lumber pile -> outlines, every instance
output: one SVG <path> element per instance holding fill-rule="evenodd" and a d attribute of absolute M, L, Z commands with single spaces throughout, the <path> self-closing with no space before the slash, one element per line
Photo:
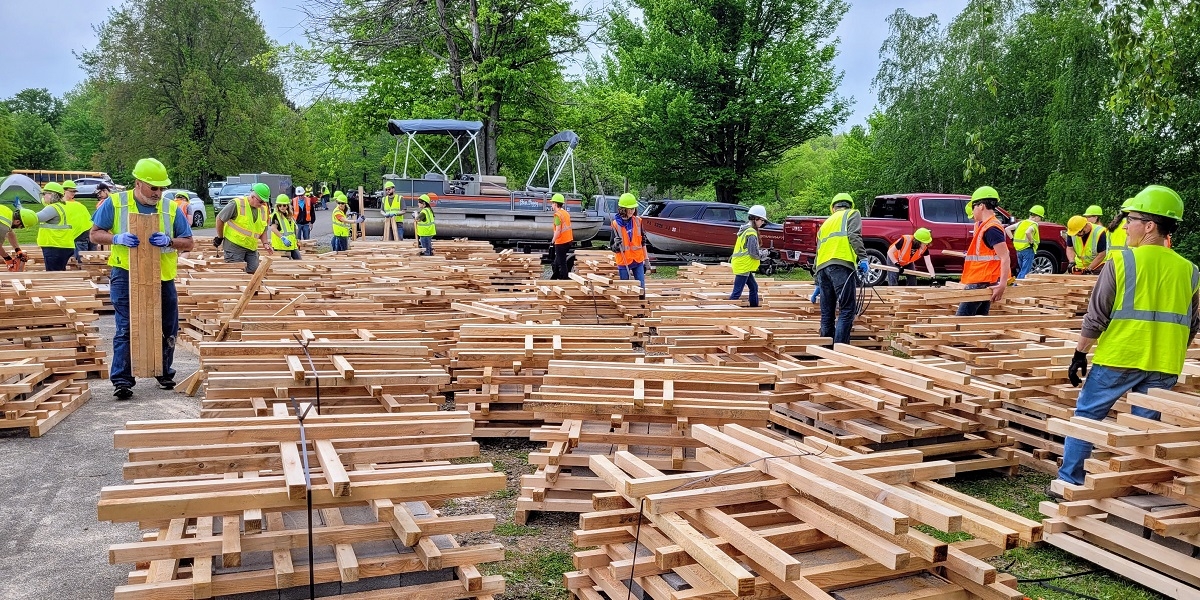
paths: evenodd
<path fill-rule="evenodd" d="M 0 300 L 4 301 L 0 315 L 0 428 L 26 428 L 31 437 L 39 437 L 90 399 L 89 377 L 107 377 L 106 349 L 102 347 L 95 323 L 100 304 L 95 298 L 95 287 L 81 272 L 24 272 L 0 274 Z"/>
<path fill-rule="evenodd" d="M 821 448 L 785 442 L 735 424 L 716 428 L 699 424 L 692 433 L 705 445 L 695 452 L 705 471 L 672 475 L 628 452 L 591 457 L 590 466 L 615 492 L 595 495 L 596 512 L 582 515 L 574 544 L 600 547 L 575 553 L 576 571 L 563 576 L 575 598 L 618 600 L 634 594 L 654 599 L 743 597 L 817 599 L 850 598 L 947 598 L 1020 600 L 1015 578 L 1000 573 L 985 560 L 1021 543 L 1037 542 L 1042 530 L 1039 524 L 959 495 L 927 480 L 938 471 L 931 464 L 914 465 L 862 457 L 832 458 L 821 456 Z M 912 528 L 919 523 L 944 531 L 969 531 L 976 539 L 947 544 Z"/>
<path fill-rule="evenodd" d="M 546 425 L 530 432 L 530 439 L 547 443 L 543 451 L 530 453 L 529 460 L 538 470 L 532 475 L 524 476 L 515 519 L 523 525 L 533 511 L 588 512 L 592 492 L 609 488 L 587 469 L 590 455 L 609 455 L 616 450 L 631 450 L 657 467 L 674 472 L 699 469 L 693 454 L 698 444 L 690 435 L 694 424 L 738 423 L 754 427 L 765 426 L 769 412 L 770 387 L 776 376 L 769 370 L 750 367 L 715 367 L 710 365 L 625 363 L 551 360 L 539 391 L 530 393 L 524 409 L 548 420 L 562 421 L 560 425 Z"/>
<path fill-rule="evenodd" d="M 596 275 L 613 279 L 618 279 L 618 271 L 612 251 L 600 249 L 579 249 L 574 250 L 575 259 L 573 272 L 582 276 Z"/>
<path fill-rule="evenodd" d="M 788 358 L 792 355 L 803 354 L 809 345 L 826 345 L 832 343 L 832 338 L 819 336 L 819 321 L 800 318 L 785 311 L 773 309 L 717 308 L 702 309 L 696 308 L 673 307 L 653 311 L 650 322 L 654 324 L 656 334 L 646 348 L 648 352 L 664 353 L 674 356 L 705 354 L 719 354 L 738 355 L 746 352 L 769 351 Z M 866 341 L 852 340 L 862 344 Z"/>
<path fill-rule="evenodd" d="M 451 464 L 448 460 L 478 455 L 478 446 L 469 439 L 473 423 L 465 413 L 434 412 L 399 415 L 307 416 L 303 434 L 294 416 L 133 422 L 115 434 L 116 447 L 130 450 L 124 469 L 127 484 L 104 487 L 98 503 L 99 520 L 137 523 L 145 532 L 139 541 L 109 546 L 110 562 L 135 565 L 126 582 L 115 589 L 113 597 L 122 600 L 180 597 L 211 598 L 278 590 L 290 596 L 307 596 L 310 572 L 320 586 L 320 595 L 362 599 L 406 597 L 486 599 L 504 591 L 503 576 L 483 576 L 476 565 L 505 558 L 501 544 L 460 545 L 455 535 L 492 530 L 496 519 L 491 515 L 446 516 L 436 509 L 444 499 L 482 495 L 505 487 L 505 475 L 488 464 Z M 309 518 L 312 522 L 313 563 L 308 552 Z M 310 515 L 305 508 L 308 493 L 315 509 Z M 311 487 L 306 484 L 305 463 L 311 468 Z"/>

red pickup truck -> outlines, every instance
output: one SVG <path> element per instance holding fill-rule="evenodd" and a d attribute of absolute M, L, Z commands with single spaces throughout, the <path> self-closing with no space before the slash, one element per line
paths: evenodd
<path fill-rule="evenodd" d="M 960 257 L 945 255 L 944 250 L 966 252 L 971 241 L 975 224 L 965 213 L 965 205 L 970 196 L 947 194 L 911 193 L 876 197 L 862 221 L 862 237 L 870 263 L 886 263 L 886 251 L 891 244 L 902 236 L 922 227 L 929 228 L 934 238 L 929 252 L 936 274 L 961 274 L 964 260 Z M 813 216 L 795 216 L 784 219 L 784 259 L 805 268 L 811 268 L 815 259 L 817 231 L 827 217 Z M 1041 242 L 1034 260 L 1033 273 L 1062 273 L 1066 270 L 1065 228 L 1059 224 L 1044 222 L 1039 225 Z M 872 270 L 868 276 L 868 284 L 874 285 L 887 281 L 882 270 Z M 1004 226 L 1011 224 L 1014 219 L 1002 209 L 997 216 Z M 1016 256 L 1009 241 L 1013 271 L 1017 268 Z"/>

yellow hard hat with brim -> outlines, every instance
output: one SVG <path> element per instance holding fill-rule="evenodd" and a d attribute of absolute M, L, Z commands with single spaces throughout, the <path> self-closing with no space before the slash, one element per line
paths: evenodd
<path fill-rule="evenodd" d="M 1077 235 L 1088 223 L 1085 217 L 1080 215 L 1076 215 L 1069 218 L 1068 220 L 1066 230 L 1068 235 L 1073 236 Z"/>
<path fill-rule="evenodd" d="M 928 244 L 932 242 L 932 236 L 930 230 L 926 228 L 920 228 L 915 231 L 913 235 L 914 239 L 924 244 Z"/>

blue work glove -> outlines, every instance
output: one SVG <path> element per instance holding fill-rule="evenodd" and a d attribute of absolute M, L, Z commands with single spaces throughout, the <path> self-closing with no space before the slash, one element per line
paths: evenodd
<path fill-rule="evenodd" d="M 150 236 L 149 241 L 152 246 L 161 248 L 166 247 L 170 244 L 171 238 L 162 232 L 155 232 Z"/>
<path fill-rule="evenodd" d="M 814 304 L 818 302 L 820 295 L 820 289 L 818 286 L 814 291 L 810 297 L 810 302 Z"/>
<path fill-rule="evenodd" d="M 868 260 L 864 259 L 859 262 L 859 269 L 860 273 L 864 276 L 868 274 L 870 268 L 869 264 L 870 264 Z"/>
<path fill-rule="evenodd" d="M 113 244 L 125 246 L 131 248 L 135 248 L 139 245 L 140 241 L 137 236 L 128 232 L 113 235 Z"/>
<path fill-rule="evenodd" d="M 361 214 L 357 219 L 356 223 L 364 223 L 365 221 L 365 216 L 361 216 Z"/>

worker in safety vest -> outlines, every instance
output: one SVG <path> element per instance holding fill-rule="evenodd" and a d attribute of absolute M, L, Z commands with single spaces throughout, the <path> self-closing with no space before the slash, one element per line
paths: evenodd
<path fill-rule="evenodd" d="M 81 252 L 93 250 L 90 243 L 91 213 L 87 208 L 76 199 L 77 185 L 73 180 L 65 180 L 62 185 L 64 189 L 64 199 L 65 206 L 68 210 L 68 221 L 72 226 L 75 237 L 75 244 L 74 257 L 76 266 L 82 269 L 82 261 Z"/>
<path fill-rule="evenodd" d="M 12 208 L 0 204 L 0 256 L 4 261 L 8 271 L 13 272 L 23 271 L 28 258 L 26 254 L 21 249 L 14 230 L 37 225 L 38 221 L 36 213 L 28 209 L 22 209 L 18 212 L 14 212 Z M 12 247 L 12 255 L 4 250 L 2 240 L 6 239 Z"/>
<path fill-rule="evenodd" d="M 554 216 L 553 220 L 554 226 L 552 233 L 552 280 L 566 280 L 570 271 L 568 263 L 569 251 L 574 241 L 570 213 L 563 208 L 566 198 L 560 193 L 555 193 L 551 198 Z"/>
<path fill-rule="evenodd" d="M 426 194 L 422 194 L 419 198 L 420 209 L 414 213 L 415 221 L 415 231 L 424 256 L 433 256 L 433 251 L 432 242 L 433 238 L 436 234 L 435 217 L 432 209 L 432 199 L 430 195 Z"/>
<path fill-rule="evenodd" d="M 989 186 L 982 186 L 975 191 L 966 206 L 966 211 L 976 223 L 974 234 L 966 255 L 960 280 L 968 290 L 992 288 L 991 300 L 961 302 L 958 308 L 957 316 L 989 315 L 991 303 L 1001 301 L 1011 275 L 1011 260 L 1007 246 L 1007 237 L 996 216 L 999 200 L 997 191 Z"/>
<path fill-rule="evenodd" d="M 92 243 L 111 245 L 110 260 L 110 295 L 115 315 L 116 332 L 113 339 L 113 352 L 110 373 L 115 398 L 122 400 L 132 397 L 135 383 L 130 358 L 130 287 L 129 282 L 130 250 L 145 242 L 159 250 L 160 261 L 163 373 L 156 376 L 161 389 L 173 389 L 175 371 L 172 366 L 179 321 L 177 293 L 175 283 L 178 253 L 190 251 L 193 246 L 192 232 L 186 216 L 170 201 L 162 197 L 162 192 L 171 182 L 163 163 L 151 158 L 138 160 L 133 171 L 135 182 L 133 189 L 115 194 L 97 206 L 90 235 Z M 134 211 L 139 214 L 159 215 L 159 229 L 144 241 L 129 231 L 129 215 Z"/>
<path fill-rule="evenodd" d="M 1129 197 L 1121 206 L 1113 220 L 1106 228 L 1108 232 L 1107 245 L 1105 259 L 1106 262 L 1111 260 L 1114 254 L 1119 253 L 1127 248 L 1127 223 L 1126 218 L 1128 210 L 1135 199 Z M 1170 248 L 1169 238 L 1166 246 Z"/>
<path fill-rule="evenodd" d="M 349 214 L 349 200 L 344 193 L 339 190 L 332 194 L 336 204 L 331 216 L 333 236 L 331 243 L 333 251 L 349 251 L 350 230 L 353 225 L 353 221 Z"/>
<path fill-rule="evenodd" d="M 395 185 L 391 180 L 384 183 L 384 195 L 381 201 L 381 212 L 385 220 L 383 234 L 383 239 L 388 241 L 391 237 L 391 229 L 386 219 L 390 217 L 394 219 L 396 226 L 396 233 L 398 237 L 395 241 L 403 241 L 404 237 L 404 216 L 401 196 L 395 192 Z"/>
<path fill-rule="evenodd" d="M 64 189 L 58 182 L 49 182 L 43 188 L 42 199 L 45 206 L 37 215 L 40 226 L 37 237 L 37 243 L 41 248 L 46 271 L 65 271 L 70 259 L 74 257 L 76 251 L 75 240 L 75 227 L 81 224 L 77 211 L 70 210 L 64 200 Z M 83 216 L 87 214 L 86 208 L 82 210 Z"/>
<path fill-rule="evenodd" d="M 1103 266 L 1089 300 L 1089 304 L 1068 373 L 1072 385 L 1084 384 L 1076 401 L 1075 416 L 1099 421 L 1105 419 L 1112 407 L 1128 392 L 1145 393 L 1150 389 L 1171 389 L 1181 373 L 1187 349 L 1200 327 L 1198 312 L 1200 273 L 1195 265 L 1164 245 L 1167 236 L 1175 231 L 1183 218 L 1185 204 L 1177 193 L 1164 186 L 1152 185 L 1139 192 L 1128 205 L 1128 245 Z M 1092 450 L 1092 443 L 1067 436 L 1058 481 L 1078 485 L 1084 483 L 1084 464 Z M 1160 412 L 1134 405 L 1130 411 L 1136 416 L 1159 421 Z M 1095 345 L 1090 374 L 1086 354 Z"/>
<path fill-rule="evenodd" d="M 759 246 L 758 231 L 768 221 L 764 205 L 754 205 L 749 210 L 747 223 L 739 228 L 731 257 L 731 266 L 734 276 L 734 286 L 729 300 L 739 300 L 744 288 L 749 287 L 749 306 L 753 308 L 760 306 L 757 282 L 754 276 L 760 265 L 760 261 L 769 257 L 769 250 L 763 249 Z"/>
<path fill-rule="evenodd" d="M 1077 215 L 1068 219 L 1066 230 L 1068 237 L 1067 252 L 1068 260 L 1072 265 L 1072 273 L 1081 274 L 1091 274 L 1097 272 L 1104 262 L 1107 251 L 1108 241 L 1107 230 L 1101 225 L 1092 223 L 1085 217 Z"/>
<path fill-rule="evenodd" d="M 1098 225 L 1103 215 L 1103 209 L 1098 205 L 1090 205 L 1085 210 L 1083 214 L 1087 222 Z"/>
<path fill-rule="evenodd" d="M 888 279 L 889 285 L 896 286 L 899 282 L 899 276 L 905 275 L 906 283 L 911 286 L 917 284 L 917 276 L 910 274 L 905 274 L 905 270 L 910 270 L 917 261 L 923 258 L 926 269 L 931 279 L 935 276 L 928 252 L 932 239 L 931 232 L 926 228 L 919 228 L 911 235 L 904 235 L 890 246 L 887 253 L 888 265 L 899 268 L 899 272 L 888 272 Z"/>
<path fill-rule="evenodd" d="M 1039 223 L 1045 218 L 1045 208 L 1040 205 L 1035 205 L 1030 208 L 1028 218 L 1008 226 L 1005 231 L 1012 236 L 1014 248 L 1017 252 L 1018 268 L 1017 279 L 1024 279 L 1031 271 L 1036 253 L 1040 244 L 1040 234 Z"/>
<path fill-rule="evenodd" d="M 272 213 L 269 223 L 272 249 L 280 252 L 289 258 L 295 260 L 301 259 L 296 232 L 296 224 L 290 215 L 292 202 L 286 194 L 278 194 L 275 203 L 275 209 Z"/>
<path fill-rule="evenodd" d="M 857 306 L 856 291 L 858 282 L 855 270 L 857 265 L 858 273 L 865 277 L 868 273 L 869 263 L 861 235 L 861 214 L 855 209 L 852 197 L 846 193 L 835 194 L 830 206 L 831 215 L 819 228 L 817 236 L 817 252 L 815 262 L 815 277 L 819 291 L 821 314 L 820 336 L 832 337 L 835 343 L 849 343 Z"/>
<path fill-rule="evenodd" d="M 304 240 L 310 239 L 312 226 L 315 222 L 314 212 L 318 203 L 318 199 L 312 195 L 305 195 L 305 188 L 301 187 L 297 187 L 295 196 L 292 202 L 292 211 L 297 227 L 297 240 Z"/>
<path fill-rule="evenodd" d="M 213 240 L 214 247 L 223 249 L 225 263 L 246 263 L 245 272 L 254 274 L 259 264 L 259 245 L 270 255 L 274 254 L 267 231 L 268 227 L 268 210 L 267 206 L 270 196 L 270 188 L 262 182 L 253 184 L 249 196 L 236 198 L 233 202 L 228 203 L 217 216 L 216 225 L 216 236 Z"/>
<path fill-rule="evenodd" d="M 183 191 L 178 191 L 174 197 L 173 202 L 182 212 L 185 216 L 189 214 L 189 203 L 190 199 L 187 193 Z"/>
<path fill-rule="evenodd" d="M 618 209 L 615 217 L 610 225 L 611 229 L 609 247 L 614 253 L 614 260 L 618 269 L 618 274 L 621 280 L 629 280 L 631 276 L 639 282 L 644 293 L 645 287 L 645 275 L 648 262 L 648 255 L 645 248 L 645 236 L 640 218 L 636 213 L 638 206 L 637 198 L 632 193 L 623 193 L 618 200 Z"/>

